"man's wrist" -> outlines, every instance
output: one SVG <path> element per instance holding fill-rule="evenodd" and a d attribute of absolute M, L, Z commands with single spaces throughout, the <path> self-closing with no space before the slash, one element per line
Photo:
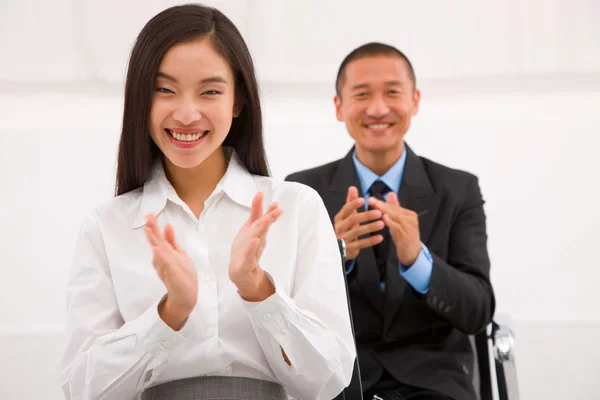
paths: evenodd
<path fill-rule="evenodd" d="M 402 262 L 402 266 L 403 265 L 405 269 L 409 269 L 410 267 L 414 265 L 414 264 L 417 260 L 420 254 L 423 249 L 422 245 L 419 245 L 418 249 L 414 249 L 416 250 L 412 253 L 415 254 L 407 260 L 406 261 L 408 262 Z"/>

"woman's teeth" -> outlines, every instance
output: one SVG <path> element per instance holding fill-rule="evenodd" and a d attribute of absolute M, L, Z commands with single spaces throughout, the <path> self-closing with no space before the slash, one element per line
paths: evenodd
<path fill-rule="evenodd" d="M 176 140 L 184 142 L 190 142 L 198 140 L 205 135 L 208 131 L 200 132 L 192 134 L 187 134 L 175 132 L 168 130 L 167 130 L 170 135 L 173 136 Z"/>

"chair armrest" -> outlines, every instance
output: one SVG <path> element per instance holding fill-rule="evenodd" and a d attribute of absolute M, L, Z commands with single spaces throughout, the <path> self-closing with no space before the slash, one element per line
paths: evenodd
<path fill-rule="evenodd" d="M 500 324 L 493 320 L 490 338 L 492 339 L 494 361 L 496 373 L 496 383 L 500 400 L 519 400 L 518 382 L 516 368 L 516 364 L 514 348 L 515 338 L 513 331 L 505 324 Z"/>

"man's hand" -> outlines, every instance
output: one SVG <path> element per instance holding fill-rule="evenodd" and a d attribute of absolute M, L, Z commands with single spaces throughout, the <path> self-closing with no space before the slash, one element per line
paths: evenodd
<path fill-rule="evenodd" d="M 396 193 L 391 192 L 386 195 L 387 202 L 382 201 L 372 197 L 369 198 L 369 205 L 383 213 L 383 221 L 389 229 L 391 237 L 394 242 L 396 249 L 397 257 L 401 264 L 407 267 L 412 266 L 416 260 L 422 248 L 419 229 L 418 216 L 415 212 L 401 207 Z"/>
<path fill-rule="evenodd" d="M 384 229 L 384 222 L 380 220 L 382 216 L 382 212 L 378 210 L 374 210 L 357 213 L 358 208 L 364 206 L 364 198 L 358 197 L 358 189 L 353 186 L 348 189 L 347 199 L 345 204 L 334 218 L 334 225 L 337 238 L 344 240 L 346 247 L 346 256 L 344 261 L 348 261 L 357 257 L 361 249 L 373 246 L 379 243 L 383 240 L 383 236 L 379 234 L 360 239 L 358 238 L 364 235 Z"/>
<path fill-rule="evenodd" d="M 232 244 L 229 271 L 230 280 L 237 286 L 240 296 L 246 300 L 255 302 L 262 301 L 274 293 L 275 289 L 259 265 L 259 261 L 266 244 L 266 236 L 270 227 L 279 217 L 283 212 L 276 203 L 272 203 L 267 212 L 263 214 L 263 192 L 254 195 L 251 214 L 234 239 Z"/>

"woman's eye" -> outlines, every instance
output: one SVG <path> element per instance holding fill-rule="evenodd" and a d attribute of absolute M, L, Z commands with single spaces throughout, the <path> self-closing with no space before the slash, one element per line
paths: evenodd
<path fill-rule="evenodd" d="M 166 88 L 162 88 L 160 87 L 156 89 L 157 92 L 164 93 L 175 93 L 171 90 Z"/>

